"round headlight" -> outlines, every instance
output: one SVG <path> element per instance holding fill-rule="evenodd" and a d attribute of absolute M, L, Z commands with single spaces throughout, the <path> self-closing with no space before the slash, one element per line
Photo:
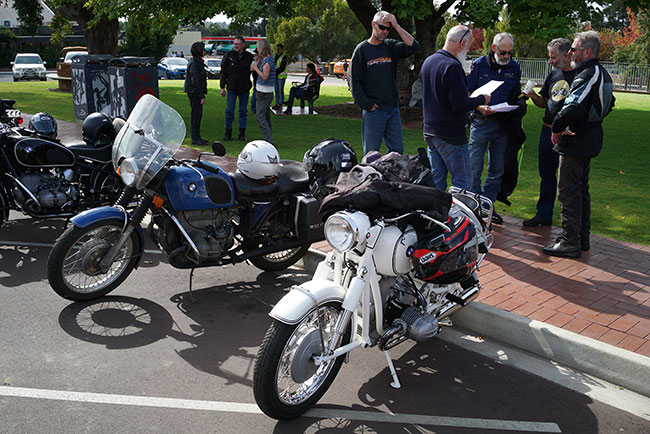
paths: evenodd
<path fill-rule="evenodd" d="M 358 246 L 361 241 L 365 241 L 365 235 L 370 227 L 370 223 L 367 216 L 361 213 L 338 212 L 329 217 L 326 222 L 324 228 L 325 237 L 330 245 L 336 250 L 340 252 L 346 252 L 351 250 Z"/>
<path fill-rule="evenodd" d="M 120 176 L 125 185 L 129 186 L 133 186 L 135 183 L 139 173 L 139 169 L 133 158 L 127 158 L 122 161 L 119 167 L 120 171 Z"/>

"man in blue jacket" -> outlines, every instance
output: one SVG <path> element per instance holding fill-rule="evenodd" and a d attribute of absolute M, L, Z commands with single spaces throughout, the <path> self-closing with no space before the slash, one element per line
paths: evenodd
<path fill-rule="evenodd" d="M 466 75 L 462 65 L 471 45 L 473 37 L 470 29 L 463 25 L 458 25 L 449 30 L 444 47 L 426 59 L 421 69 L 420 78 L 422 84 L 423 126 L 424 138 L 428 147 L 429 158 L 433 172 L 434 185 L 443 192 L 447 186 L 446 178 L 449 171 L 452 186 L 472 191 L 472 176 L 469 151 L 465 127 L 469 111 L 480 105 L 487 105 L 490 101 L 490 95 L 481 95 L 470 99 L 468 95 Z"/>
<path fill-rule="evenodd" d="M 501 179 L 504 172 L 505 158 L 507 147 L 507 136 L 504 131 L 505 122 L 502 121 L 507 113 L 497 113 L 488 106 L 484 105 L 476 108 L 470 130 L 469 149 L 473 175 L 472 190 L 481 193 L 494 202 L 501 187 Z M 468 89 L 470 93 L 492 80 L 504 82 L 492 93 L 490 103 L 495 105 L 507 102 L 513 104 L 522 91 L 520 83 L 521 73 L 519 64 L 513 58 L 514 38 L 511 34 L 504 32 L 494 36 L 491 52 L 479 58 L 474 62 L 472 71 L 468 77 Z M 481 186 L 484 157 L 489 144 L 488 168 L 483 188 Z M 495 212 L 491 221 L 499 225 L 504 220 Z"/>
<path fill-rule="evenodd" d="M 543 253 L 554 256 L 578 258 L 582 252 L 590 249 L 590 204 L 589 183 L 590 161 L 599 154 L 603 143 L 602 121 L 611 111 L 614 106 L 613 85 L 611 77 L 599 62 L 600 41 L 599 34 L 593 31 L 577 33 L 570 49 L 572 61 L 576 74 L 562 110 L 553 118 L 551 140 L 560 156 L 558 174 L 558 200 L 561 206 L 562 234 L 554 243 L 543 248 Z"/>
<path fill-rule="evenodd" d="M 402 153 L 404 148 L 399 110 L 399 99 L 396 81 L 397 62 L 401 58 L 407 57 L 417 52 L 419 44 L 411 35 L 398 24 L 394 15 L 384 11 L 378 11 L 373 18 L 371 37 L 357 45 L 353 53 L 349 74 L 352 94 L 357 105 L 362 108 L 362 138 L 364 155 L 371 151 L 379 151 L 383 139 L 389 150 Z M 403 41 L 387 39 L 388 33 L 393 27 Z"/>

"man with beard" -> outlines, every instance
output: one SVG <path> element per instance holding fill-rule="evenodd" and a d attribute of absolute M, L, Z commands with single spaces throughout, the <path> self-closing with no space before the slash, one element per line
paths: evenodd
<path fill-rule="evenodd" d="M 467 90 L 467 80 L 462 64 L 466 57 L 473 39 L 471 31 L 467 26 L 458 25 L 449 30 L 443 48 L 427 58 L 421 68 L 420 78 L 422 85 L 423 121 L 423 133 L 428 149 L 429 158 L 433 172 L 434 185 L 443 192 L 447 186 L 447 173 L 451 173 L 451 185 L 458 188 L 472 190 L 472 175 L 465 127 L 468 112 L 480 105 L 487 105 L 490 101 L 490 95 L 482 95 L 470 99 Z"/>
<path fill-rule="evenodd" d="M 537 212 L 534 217 L 523 221 L 523 225 L 528 227 L 547 226 L 552 223 L 552 219 L 557 185 L 556 175 L 559 162 L 559 154 L 554 150 L 551 141 L 551 125 L 556 114 L 562 109 L 565 99 L 569 94 L 571 84 L 575 75 L 575 71 L 571 65 L 569 50 L 571 46 L 571 41 L 564 38 L 558 38 L 551 41 L 547 46 L 549 57 L 548 62 L 553 68 L 546 78 L 539 95 L 533 89 L 527 94 L 538 107 L 545 109 L 539 142 L 538 167 L 540 178 L 540 192 L 537 204 Z"/>
<path fill-rule="evenodd" d="M 245 132 L 247 124 L 247 114 L 248 108 L 249 92 L 252 86 L 250 66 L 253 61 L 253 55 L 245 49 L 245 41 L 243 36 L 236 36 L 233 41 L 233 50 L 225 54 L 222 61 L 220 80 L 221 95 L 226 98 L 225 122 L 225 133 L 222 140 L 231 140 L 232 136 L 232 125 L 234 121 L 236 104 L 239 103 L 238 117 L 239 129 L 239 134 L 238 139 L 242 141 L 247 141 Z"/>
<path fill-rule="evenodd" d="M 411 35 L 398 24 L 394 15 L 384 11 L 378 11 L 373 18 L 371 37 L 357 45 L 353 54 L 349 73 L 352 93 L 355 101 L 362 109 L 362 139 L 364 155 L 371 151 L 379 151 L 383 139 L 389 150 L 402 153 L 404 148 L 399 110 L 399 96 L 396 82 L 397 62 L 400 58 L 404 58 L 416 53 L 420 45 Z M 391 28 L 394 28 L 402 40 L 386 39 Z"/>
<path fill-rule="evenodd" d="M 582 252 L 590 249 L 590 205 L 589 182 L 590 161 L 600 153 L 603 141 L 602 121 L 611 111 L 614 106 L 613 87 L 611 77 L 598 61 L 600 46 L 599 34 L 593 30 L 576 34 L 570 50 L 573 65 L 576 69 L 569 96 L 565 99 L 564 108 L 553 118 L 551 140 L 560 156 L 558 174 L 558 200 L 561 206 L 562 233 L 555 243 L 543 248 L 543 253 L 554 256 L 578 258 Z"/>
<path fill-rule="evenodd" d="M 481 105 L 474 111 L 470 131 L 469 148 L 471 165 L 473 174 L 472 190 L 485 196 L 494 202 L 501 187 L 501 179 L 504 172 L 505 158 L 508 142 L 504 119 L 507 113 L 497 113 L 486 105 Z M 491 95 L 490 103 L 494 105 L 504 103 L 514 103 L 521 93 L 521 87 L 520 83 L 521 73 L 519 64 L 512 59 L 514 43 L 514 38 L 511 34 L 504 32 L 496 35 L 493 40 L 492 49 L 490 53 L 475 60 L 473 64 L 473 68 L 468 78 L 468 88 L 470 93 L 487 83 L 493 80 L 504 82 Z M 488 163 L 488 168 L 483 187 L 481 189 L 481 179 L 484 163 L 484 157 L 489 144 Z M 494 211 L 492 222 L 500 225 L 504 219 Z"/>

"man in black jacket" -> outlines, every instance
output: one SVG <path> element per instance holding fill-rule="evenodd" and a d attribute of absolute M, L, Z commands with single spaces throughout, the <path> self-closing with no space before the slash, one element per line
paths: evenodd
<path fill-rule="evenodd" d="M 250 66 L 253 61 L 253 55 L 245 50 L 245 41 L 243 36 L 235 36 L 233 43 L 233 49 L 224 56 L 222 60 L 220 80 L 221 96 L 227 96 L 227 102 L 225 114 L 225 133 L 222 140 L 230 140 L 232 137 L 232 126 L 234 119 L 235 104 L 239 101 L 239 113 L 238 117 L 239 125 L 239 140 L 246 141 L 245 131 L 247 122 L 247 110 L 249 95 L 249 91 L 252 87 L 250 77 Z"/>
<path fill-rule="evenodd" d="M 603 140 L 602 120 L 610 113 L 614 105 L 613 88 L 611 77 L 598 61 L 600 46 L 599 33 L 592 31 L 577 33 L 570 49 L 572 62 L 576 68 L 576 74 L 570 92 L 561 111 L 553 118 L 551 140 L 560 155 L 558 181 L 558 200 L 561 205 L 562 234 L 554 243 L 543 248 L 543 253 L 554 256 L 569 257 L 580 257 L 582 252 L 590 249 L 590 206 L 589 181 L 590 161 L 601 151 Z"/>
<path fill-rule="evenodd" d="M 200 131 L 200 125 L 202 116 L 203 106 L 205 103 L 205 96 L 207 93 L 207 74 L 203 58 L 205 54 L 204 46 L 203 42 L 195 42 L 191 47 L 191 51 L 192 57 L 188 63 L 184 86 L 184 92 L 187 93 L 190 103 L 191 110 L 190 127 L 192 144 L 198 146 L 204 146 L 209 145 L 207 141 L 201 138 Z"/>

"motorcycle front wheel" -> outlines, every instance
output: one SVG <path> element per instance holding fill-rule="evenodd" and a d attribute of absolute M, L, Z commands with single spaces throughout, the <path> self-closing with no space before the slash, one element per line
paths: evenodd
<path fill-rule="evenodd" d="M 99 267 L 99 263 L 121 235 L 124 222 L 116 219 L 96 223 L 84 228 L 73 226 L 66 230 L 53 247 L 48 258 L 47 269 L 48 279 L 51 286 L 57 294 L 64 298 L 77 301 L 89 300 L 105 295 L 119 286 L 128 276 L 134 268 L 141 253 L 138 237 L 135 230 L 126 241 L 108 270 L 104 274 Z"/>
<path fill-rule="evenodd" d="M 325 394 L 341 368 L 344 356 L 332 359 L 319 365 L 314 364 L 313 356 L 322 354 L 321 335 L 319 328 L 319 315 L 322 328 L 322 339 L 326 346 L 333 334 L 336 323 L 342 310 L 339 303 L 327 303 L 314 310 L 296 325 L 290 325 L 274 320 L 267 332 L 258 352 L 254 370 L 253 387 L 255 399 L 261 410 L 270 417 L 277 419 L 287 419 L 299 416 L 310 408 Z M 350 328 L 348 325 L 342 345 L 350 341 Z"/>

